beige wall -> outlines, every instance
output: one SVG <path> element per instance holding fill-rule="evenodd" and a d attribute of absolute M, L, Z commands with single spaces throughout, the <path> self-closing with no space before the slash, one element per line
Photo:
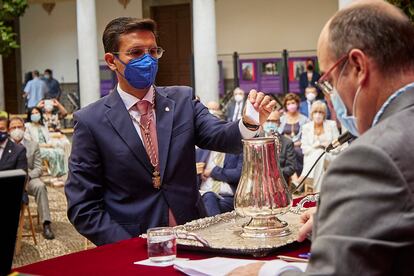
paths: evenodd
<path fill-rule="evenodd" d="M 249 52 L 257 52 L 280 51 L 284 49 L 293 50 L 311 50 L 316 49 L 316 45 L 319 34 L 326 21 L 338 10 L 338 0 L 257 0 L 253 1 L 249 0 L 216 0 L 217 39 L 219 59 L 224 60 L 225 72 L 226 78 L 232 78 L 232 74 L 231 56 L 219 56 L 223 54 L 233 53 L 235 51 L 242 53 Z"/>
<path fill-rule="evenodd" d="M 20 20 L 21 40 L 22 66 L 22 73 L 36 69 L 42 71 L 47 68 L 51 68 L 54 72 L 55 78 L 62 82 L 72 83 L 77 81 L 76 70 L 76 60 L 78 56 L 77 41 L 76 10 L 76 1 L 58 2 L 50 16 L 44 10 L 40 4 L 36 4 L 30 5 L 25 14 Z M 97 27 L 98 41 L 98 51 L 99 59 L 103 59 L 103 50 L 101 37 L 106 24 L 111 20 L 120 16 L 125 16 L 142 17 L 142 7 L 141 0 L 131 0 L 126 9 L 115 0 L 96 0 Z"/>

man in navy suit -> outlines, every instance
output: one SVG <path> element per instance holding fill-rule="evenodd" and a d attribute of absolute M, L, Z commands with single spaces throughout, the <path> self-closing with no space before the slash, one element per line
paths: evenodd
<path fill-rule="evenodd" d="M 8 122 L 7 118 L 0 117 L 0 171 L 20 169 L 27 171 L 27 165 L 26 150 L 22 145 L 18 145 L 11 141 L 8 137 Z"/>
<path fill-rule="evenodd" d="M 238 153 L 242 151 L 241 138 L 250 138 L 257 134 L 258 124 L 266 119 L 276 103 L 262 93 L 251 90 L 249 100 L 260 115 L 260 122 L 256 123 L 247 116 L 237 122 L 227 123 L 216 118 L 198 101 L 192 98 L 192 88 L 175 86 L 169 87 L 154 87 L 154 83 L 159 59 L 162 55 L 163 49 L 157 46 L 155 22 L 149 19 L 122 18 L 113 19 L 106 27 L 103 36 L 106 63 L 116 74 L 119 82 L 116 89 L 109 95 L 75 113 L 75 128 L 72 151 L 69 163 L 69 176 L 65 188 L 68 204 L 68 217 L 78 231 L 97 245 L 107 244 L 137 236 L 152 227 L 182 224 L 200 217 L 200 209 L 201 203 L 196 180 L 195 157 L 195 145 L 211 150 L 234 153 Z"/>

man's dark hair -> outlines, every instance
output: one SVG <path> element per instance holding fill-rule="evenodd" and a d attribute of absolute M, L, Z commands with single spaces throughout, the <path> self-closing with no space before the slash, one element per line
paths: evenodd
<path fill-rule="evenodd" d="M 120 17 L 115 19 L 108 23 L 105 29 L 102 37 L 105 53 L 111 53 L 119 51 L 119 39 L 122 34 L 126 34 L 137 31 L 142 30 L 151 31 L 156 37 L 156 23 L 151 19 L 140 19 L 129 17 Z"/>
<path fill-rule="evenodd" d="M 346 54 L 352 49 L 360 49 L 368 56 L 374 60 L 382 73 L 395 72 L 396 68 L 401 69 L 414 69 L 414 26 L 410 20 L 402 12 L 392 12 L 379 5 L 366 4 L 364 5 L 358 5 L 339 11 L 332 20 L 329 26 L 329 44 L 336 58 L 338 59 Z"/>
<path fill-rule="evenodd" d="M 54 74 L 53 73 L 51 69 L 46 69 L 44 72 L 49 74 L 50 75 Z"/>
<path fill-rule="evenodd" d="M 40 74 L 38 70 L 35 70 L 34 69 L 33 74 L 35 77 L 39 77 Z"/>

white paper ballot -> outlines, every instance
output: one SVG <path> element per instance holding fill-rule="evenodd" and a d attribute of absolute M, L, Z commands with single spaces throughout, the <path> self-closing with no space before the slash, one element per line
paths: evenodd
<path fill-rule="evenodd" d="M 245 116 L 246 116 L 251 120 L 257 125 L 259 125 L 260 120 L 259 117 L 259 113 L 254 107 L 251 103 L 249 99 L 247 99 L 246 104 L 246 111 Z"/>
<path fill-rule="evenodd" d="M 178 261 L 174 262 L 174 268 L 188 275 L 193 276 L 205 276 L 210 275 L 212 276 L 225 275 L 236 268 L 248 264 L 257 262 L 257 260 L 237 259 L 229 258 L 215 257 L 209 259 L 186 261 Z"/>
<path fill-rule="evenodd" d="M 148 259 L 143 260 L 134 262 L 134 264 L 141 265 L 151 266 L 162 267 L 170 266 L 174 264 L 175 262 L 180 261 L 185 261 L 190 260 L 187 258 L 177 258 L 169 262 L 154 262 Z"/>

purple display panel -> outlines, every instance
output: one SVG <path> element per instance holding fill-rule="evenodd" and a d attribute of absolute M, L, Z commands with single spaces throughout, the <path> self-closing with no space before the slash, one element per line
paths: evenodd
<path fill-rule="evenodd" d="M 258 85 L 257 72 L 257 59 L 247 59 L 243 60 L 239 60 L 239 80 L 240 88 L 244 90 L 247 94 L 251 89 L 255 89 L 257 90 L 259 89 Z"/>
<path fill-rule="evenodd" d="M 100 96 L 103 97 L 107 95 L 115 86 L 117 82 L 116 74 L 111 70 L 109 69 L 107 65 L 100 65 Z"/>
<path fill-rule="evenodd" d="M 306 68 L 306 60 L 310 58 L 314 60 L 316 65 L 317 57 L 315 56 L 308 56 L 304 57 L 292 57 L 288 59 L 289 77 L 289 92 L 298 93 L 300 93 L 299 82 L 299 80 L 301 73 L 305 72 Z"/>
<path fill-rule="evenodd" d="M 223 67 L 223 63 L 222 61 L 218 61 L 219 71 L 219 81 L 218 85 L 219 91 L 219 97 L 223 97 L 225 93 L 224 84 L 224 78 Z"/>
<path fill-rule="evenodd" d="M 259 69 L 259 85 L 258 89 L 265 93 L 275 94 L 279 94 L 283 93 L 282 89 L 281 74 L 281 59 L 272 58 L 274 59 L 258 59 Z"/>

